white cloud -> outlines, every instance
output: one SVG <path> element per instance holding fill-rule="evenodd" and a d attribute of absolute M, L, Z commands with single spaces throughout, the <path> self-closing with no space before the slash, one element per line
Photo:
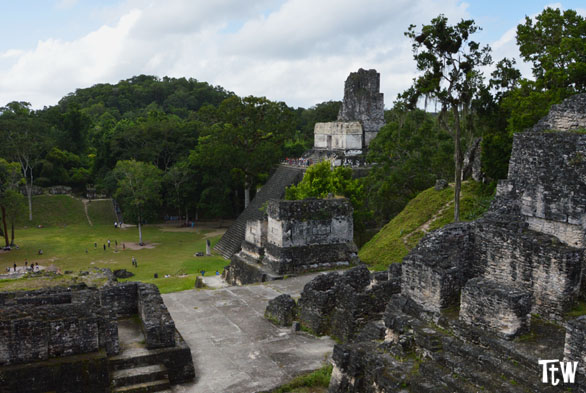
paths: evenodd
<path fill-rule="evenodd" d="M 161 76 L 189 77 L 219 85 L 240 95 L 256 95 L 284 101 L 290 105 L 307 107 L 322 101 L 342 98 L 344 81 L 349 72 L 362 68 L 376 68 L 381 74 L 381 85 L 387 105 L 391 106 L 396 94 L 408 87 L 415 73 L 410 44 L 403 34 L 411 23 L 419 25 L 442 13 L 453 21 L 468 17 L 466 5 L 457 0 L 436 1 L 430 0 L 366 0 L 359 2 L 352 0 L 259 0 L 243 2 L 238 0 L 198 1 L 184 0 L 129 0 L 121 6 L 101 11 L 113 21 L 91 33 L 72 41 L 63 41 L 45 38 L 32 50 L 0 52 L 0 105 L 13 100 L 29 100 L 35 108 L 56 104 L 60 98 L 76 89 L 104 82 L 113 82 L 143 73 Z"/>
<path fill-rule="evenodd" d="M 56 7 L 60 9 L 68 9 L 74 7 L 78 2 L 78 0 L 60 0 L 56 3 Z"/>

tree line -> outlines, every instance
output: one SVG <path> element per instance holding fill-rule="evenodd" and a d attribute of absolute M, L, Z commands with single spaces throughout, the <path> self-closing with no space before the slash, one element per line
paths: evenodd
<path fill-rule="evenodd" d="M 141 75 L 113 84 L 100 84 L 68 94 L 57 105 L 34 111 L 27 102 L 10 102 L 0 109 L 0 205 L 3 214 L 0 229 L 8 244 L 8 225 L 22 215 L 23 205 L 31 218 L 34 186 L 68 185 L 81 194 L 91 184 L 101 193 L 116 197 L 125 207 L 124 212 L 134 221 L 143 222 L 164 211 L 188 218 L 236 217 L 254 195 L 256 188 L 264 183 L 277 163 L 285 157 L 298 157 L 313 145 L 313 127 L 316 121 L 335 121 L 340 105 L 339 101 L 324 102 L 309 108 L 295 108 L 260 97 L 240 97 L 222 88 L 192 79 Z M 506 177 L 513 134 L 531 126 L 548 111 L 551 105 L 586 89 L 586 22 L 574 11 L 547 8 L 533 20 L 528 18 L 517 27 L 517 42 L 522 58 L 532 64 L 533 79 L 522 78 L 513 59 L 499 59 L 489 79 L 484 77 L 481 68 L 494 63 L 490 48 L 472 39 L 479 28 L 473 20 L 464 20 L 452 25 L 443 14 L 421 27 L 411 26 L 406 33 L 412 44 L 417 69 L 420 73 L 411 87 L 397 97 L 393 107 L 385 112 L 386 124 L 371 143 L 367 159 L 374 166 L 368 176 L 352 184 L 344 171 L 331 175 L 335 193 L 347 191 L 356 202 L 363 221 L 383 223 L 399 212 L 410 199 L 440 178 L 455 180 L 457 203 L 463 152 L 473 137 L 482 136 L 483 168 L 489 182 Z M 326 191 L 303 189 L 290 194 L 321 195 Z M 146 181 L 141 188 L 128 184 L 136 176 Z M 314 173 L 325 173 L 322 167 Z"/>

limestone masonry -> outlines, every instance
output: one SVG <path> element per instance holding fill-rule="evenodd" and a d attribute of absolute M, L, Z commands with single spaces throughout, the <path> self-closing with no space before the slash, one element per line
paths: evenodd
<path fill-rule="evenodd" d="M 333 358 L 334 368 L 329 388 L 329 393 L 348 392 L 554 392 L 563 391 L 586 392 L 586 318 L 578 305 L 586 300 L 585 236 L 586 232 L 586 134 L 582 132 L 586 124 L 586 94 L 573 97 L 556 106 L 532 130 L 515 135 L 507 179 L 499 183 L 496 196 L 486 214 L 475 222 L 451 224 L 426 235 L 400 264 L 390 265 L 387 280 L 398 280 L 396 289 L 388 289 L 383 297 L 362 295 L 376 286 L 366 271 L 351 270 L 352 280 L 344 290 L 339 291 L 341 276 L 335 273 L 319 276 L 306 286 L 298 303 L 300 322 L 317 334 L 332 334 L 343 342 L 334 348 Z M 575 361 L 578 365 L 576 378 L 563 381 L 559 361 Z M 544 383 L 544 371 L 538 360 L 555 360 L 558 370 Z M 380 298 L 384 299 L 382 316 L 367 309 L 381 310 Z M 552 376 L 562 382 L 551 384 Z"/>
<path fill-rule="evenodd" d="M 245 240 L 242 243 L 241 251 L 233 256 L 230 264 L 223 272 L 228 283 L 241 285 L 256 282 L 260 282 L 282 277 L 287 274 L 294 274 L 316 270 L 349 265 L 356 257 L 357 249 L 353 242 L 353 210 L 349 200 L 343 199 L 308 199 L 299 201 L 269 200 L 266 209 L 266 219 L 247 221 Z"/>
<path fill-rule="evenodd" d="M 166 385 L 185 382 L 193 379 L 195 374 L 190 351 L 175 328 L 173 321 L 161 299 L 158 289 L 154 285 L 134 282 L 117 283 L 112 282 L 99 289 L 80 285 L 31 291 L 0 292 L 0 392 L 109 392 L 111 385 L 123 386 L 122 380 L 116 378 L 116 370 L 132 369 L 139 366 L 151 365 L 161 370 L 159 377 L 165 380 Z M 119 318 L 129 317 L 138 315 L 145 338 L 145 348 L 140 356 L 127 356 L 121 349 L 118 327 Z M 126 385 L 133 385 L 132 379 Z"/>

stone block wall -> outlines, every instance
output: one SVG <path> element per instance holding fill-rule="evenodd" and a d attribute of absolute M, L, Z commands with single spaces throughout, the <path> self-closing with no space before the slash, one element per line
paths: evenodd
<path fill-rule="evenodd" d="M 267 240 L 267 223 L 266 218 L 259 220 L 248 220 L 246 223 L 245 241 L 260 248 L 263 247 Z"/>
<path fill-rule="evenodd" d="M 31 363 L 22 367 L 0 367 L 0 393 L 40 393 L 53 392 L 76 393 L 101 393 L 110 392 L 110 382 L 107 357 L 104 352 L 80 355 L 73 358 L 66 357 Z"/>
<path fill-rule="evenodd" d="M 520 212 L 529 224 L 531 229 L 555 236 L 567 244 L 576 247 L 584 247 L 584 228 L 586 228 L 586 135 L 568 132 L 522 133 L 515 135 L 507 182 L 506 194 L 511 195 L 520 208 Z"/>
<path fill-rule="evenodd" d="M 353 210 L 349 201 L 344 198 L 339 199 L 309 199 L 297 201 L 279 200 L 270 200 L 267 205 L 268 225 L 267 243 L 281 248 L 322 244 L 342 244 L 353 241 L 353 221 L 352 216 Z"/>
<path fill-rule="evenodd" d="M 175 327 L 174 322 L 162 300 L 158 288 L 153 284 L 138 283 L 138 313 L 141 320 L 147 348 L 151 349 L 169 347 L 175 346 Z"/>
<path fill-rule="evenodd" d="M 467 324 L 495 331 L 506 339 L 511 339 L 518 335 L 525 333 L 529 331 L 532 300 L 531 294 L 514 286 L 505 285 L 488 279 L 476 278 L 468 281 L 462 291 L 459 319 Z"/>
<path fill-rule="evenodd" d="M 404 259 L 402 265 L 402 286 L 401 293 L 409 297 L 423 308 L 431 312 L 438 312 L 442 309 L 459 302 L 461 290 L 467 281 L 479 274 L 479 267 L 474 263 L 473 254 L 474 239 L 473 232 L 473 225 L 468 223 L 457 223 L 448 225 L 425 236 L 420 242 Z"/>
<path fill-rule="evenodd" d="M 101 304 L 106 305 L 119 317 L 136 315 L 138 312 L 138 293 L 137 282 L 126 282 L 122 283 L 119 283 L 115 285 L 108 285 L 100 289 Z"/>
<path fill-rule="evenodd" d="M 578 372 L 582 374 L 582 376 L 586 376 L 586 316 L 582 316 L 566 322 L 566 330 L 564 350 L 564 361 L 578 361 Z"/>
<path fill-rule="evenodd" d="M 526 229 L 521 225 L 511 224 L 507 227 L 485 220 L 480 220 L 475 223 L 475 261 L 485 269 L 483 276 L 497 283 L 508 286 L 515 286 L 531 294 L 532 302 L 531 313 L 538 314 L 545 318 L 552 320 L 561 320 L 564 313 L 578 297 L 580 292 L 581 276 L 584 254 L 584 250 L 568 246 L 560 242 L 554 237 Z"/>
<path fill-rule="evenodd" d="M 31 309 L 12 307 L 4 309 L 0 317 L 0 364 L 4 365 L 25 363 L 63 356 L 67 356 L 98 351 L 100 346 L 98 319 L 90 310 L 83 306 L 71 304 L 37 306 Z"/>

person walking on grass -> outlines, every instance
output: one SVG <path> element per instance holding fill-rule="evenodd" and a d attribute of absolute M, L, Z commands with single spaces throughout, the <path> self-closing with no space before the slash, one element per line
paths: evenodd
<path fill-rule="evenodd" d="M 137 267 L 137 261 L 135 257 L 133 255 L 131 262 L 132 260 L 132 265 L 135 267 Z"/>

